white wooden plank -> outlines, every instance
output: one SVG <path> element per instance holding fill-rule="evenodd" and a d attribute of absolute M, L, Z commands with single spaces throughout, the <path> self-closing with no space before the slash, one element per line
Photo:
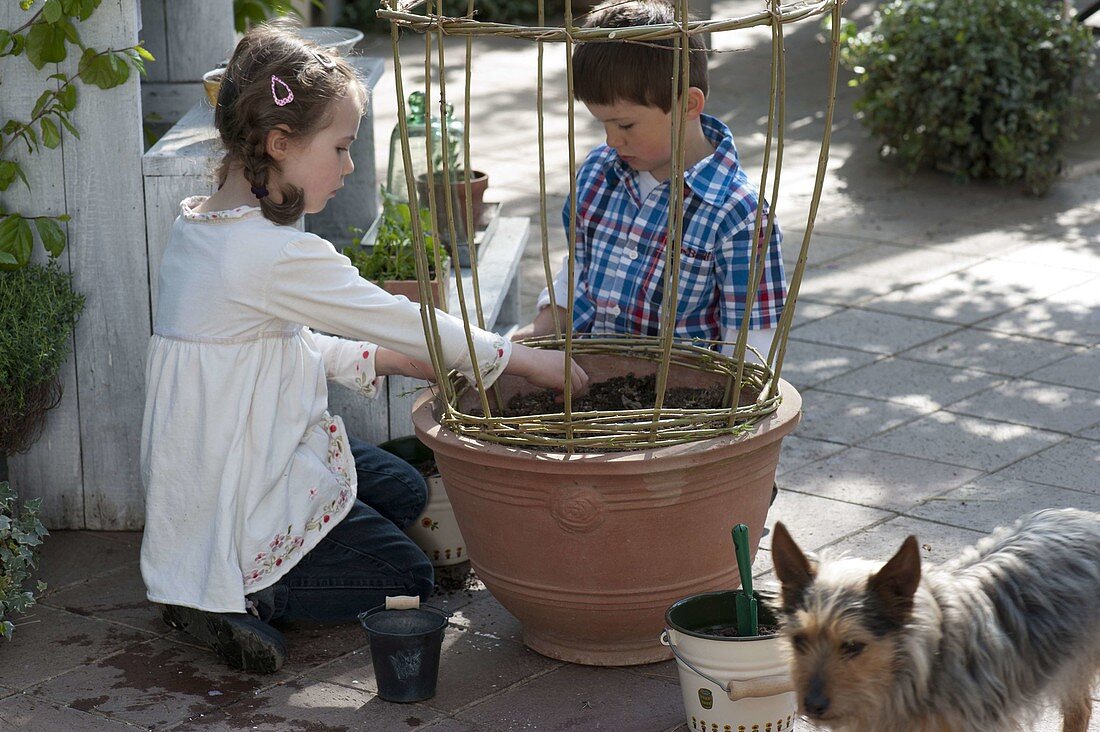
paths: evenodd
<path fill-rule="evenodd" d="M 389 405 L 385 392 L 374 398 L 361 397 L 351 390 L 330 382 L 329 386 L 329 413 L 341 416 L 348 432 L 353 437 L 376 445 L 389 439 L 390 430 L 389 423 Z"/>
<path fill-rule="evenodd" d="M 142 158 L 142 173 L 146 176 L 194 176 L 198 178 L 209 175 L 213 165 L 221 158 L 220 145 L 213 124 L 213 109 L 204 101 L 197 100 L 190 109 Z"/>
<path fill-rule="evenodd" d="M 161 0 L 164 4 L 166 22 L 169 63 L 168 82 L 190 82 L 201 81 L 203 73 L 212 69 L 231 55 L 235 44 L 232 0 Z"/>
<path fill-rule="evenodd" d="M 525 217 L 500 217 L 492 234 L 477 250 L 479 287 L 486 325 L 490 330 L 495 327 L 507 294 L 518 275 L 523 253 L 529 238 L 529 219 Z M 476 324 L 476 314 L 472 273 L 471 269 L 463 269 L 461 278 L 470 321 Z M 448 310 L 458 317 L 461 313 L 458 302 L 458 278 L 452 278 Z"/>
<path fill-rule="evenodd" d="M 42 437 L 24 454 L 9 456 L 9 479 L 22 499 L 42 499 L 41 520 L 50 529 L 83 528 L 84 514 L 75 362 L 72 357 L 59 370 L 65 396 L 58 407 L 48 413 Z M 58 215 L 65 212 L 65 200 L 62 147 L 51 151 L 45 148 L 30 156 L 20 142 L 10 148 L 12 158 L 23 166 L 31 188 L 16 183 L 4 193 L 5 206 L 10 210 L 30 215 Z M 3 78 L 3 118 L 28 119 L 35 100 L 50 84 L 57 85 L 48 76 L 59 71 L 54 64 L 37 71 L 22 57 L 0 59 L 0 72 Z M 13 28 L 21 25 L 34 13 L 21 11 L 16 3 L 2 3 L 0 7 L 0 27 Z M 69 257 L 67 252 L 59 260 L 63 268 L 69 270 Z M 35 254 L 36 261 L 43 262 L 46 258 L 40 247 Z"/>
<path fill-rule="evenodd" d="M 142 143 L 139 78 L 133 73 L 125 84 L 109 90 L 83 88 L 73 120 L 83 137 L 75 142 L 66 137 L 64 164 L 68 210 L 73 217 L 70 227 L 70 257 L 78 289 L 87 294 L 87 309 L 76 330 L 76 356 L 85 500 L 85 525 L 93 529 L 135 529 L 143 526 L 144 504 L 139 468 L 139 450 L 144 397 L 144 357 L 150 330 L 148 274 L 145 245 L 144 206 L 141 172 Z M 79 29 L 83 42 L 94 48 L 123 48 L 136 43 L 136 0 L 103 3 Z M 76 59 L 69 59 L 64 66 L 70 74 L 76 70 Z"/>
<path fill-rule="evenodd" d="M 206 98 L 202 82 L 153 82 L 146 79 L 141 84 L 143 117 L 153 116 L 156 121 L 174 122 L 182 118 L 192 107 L 197 102 Z M 150 68 L 156 64 L 147 64 Z"/>
<path fill-rule="evenodd" d="M 202 178 L 178 176 L 149 176 L 144 179 L 146 216 L 145 221 L 147 245 L 148 279 L 150 288 L 151 312 L 155 314 L 158 300 L 159 286 L 158 279 L 159 269 L 173 224 L 179 212 L 179 205 L 182 200 L 193 195 L 211 195 L 216 188 L 212 178 Z"/>
<path fill-rule="evenodd" d="M 140 0 L 141 26 L 139 36 L 144 46 L 155 57 L 156 62 L 147 64 L 147 75 L 143 83 L 168 81 L 169 61 L 164 0 Z"/>

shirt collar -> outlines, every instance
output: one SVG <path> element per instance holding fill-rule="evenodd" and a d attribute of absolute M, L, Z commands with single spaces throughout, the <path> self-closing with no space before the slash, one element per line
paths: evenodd
<path fill-rule="evenodd" d="M 726 202 L 737 185 L 737 178 L 740 172 L 738 156 L 730 130 L 722 121 L 709 115 L 702 114 L 700 120 L 704 135 L 716 148 L 714 152 L 690 168 L 685 175 L 685 183 L 690 190 L 709 204 L 720 205 Z M 636 180 L 636 172 L 621 160 L 613 148 L 607 148 L 613 161 L 608 174 L 612 185 L 620 179 L 629 181 L 631 193 L 637 198 L 639 189 Z"/>

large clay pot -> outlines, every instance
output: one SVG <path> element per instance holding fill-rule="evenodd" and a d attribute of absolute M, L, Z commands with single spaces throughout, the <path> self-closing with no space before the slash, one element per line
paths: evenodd
<path fill-rule="evenodd" d="M 628 665 L 669 659 L 671 651 L 659 642 L 665 611 L 677 599 L 703 592 L 737 587 L 738 577 L 729 531 L 737 522 L 748 525 L 753 556 L 762 535 L 783 437 L 798 424 L 802 398 L 789 383 L 782 381 L 782 405 L 747 433 L 655 449 L 613 453 L 562 454 L 519 449 L 459 436 L 439 424 L 436 398 L 426 393 L 414 406 L 413 421 L 418 437 L 433 450 L 476 573 L 498 601 L 524 624 L 524 643 L 539 653 L 561 660 L 592 665 Z M 655 370 L 651 362 L 617 356 L 578 356 L 593 383 L 629 371 L 641 376 Z M 669 379 L 670 386 L 701 386 L 712 375 L 674 366 Z M 528 385 L 523 380 L 505 375 L 498 381 L 504 400 Z"/>
<path fill-rule="evenodd" d="M 433 306 L 438 310 L 447 311 L 449 292 L 449 283 L 450 269 L 447 265 L 442 277 L 433 278 L 429 283 Z M 403 296 L 413 302 L 420 302 L 420 293 L 418 281 L 414 280 L 387 280 L 382 283 L 382 288 L 391 294 Z"/>

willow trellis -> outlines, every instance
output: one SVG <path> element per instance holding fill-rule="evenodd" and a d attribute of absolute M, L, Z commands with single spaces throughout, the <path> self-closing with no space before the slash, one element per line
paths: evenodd
<path fill-rule="evenodd" d="M 671 39 L 672 44 L 659 46 L 675 54 L 671 91 L 680 104 L 673 109 L 670 205 L 659 336 L 579 335 L 557 323 L 564 336 L 529 339 L 527 345 L 564 350 L 568 357 L 590 354 L 620 355 L 657 362 L 656 401 L 651 409 L 574 412 L 568 372 L 562 412 L 518 417 L 501 417 L 502 405 L 495 389 L 486 389 L 474 358 L 474 383 L 453 372 L 439 381 L 440 423 L 457 434 L 499 444 L 565 452 L 645 449 L 740 433 L 776 409 L 781 400 L 779 381 L 827 166 L 837 78 L 841 0 L 783 3 L 767 0 L 764 10 L 734 19 L 689 20 L 687 0 L 674 0 L 674 23 L 624 28 L 587 28 L 576 26 L 571 0 L 566 0 L 561 26 L 547 24 L 544 0 L 538 0 L 538 24 L 529 27 L 476 20 L 476 0 L 468 0 L 465 17 L 443 16 L 441 0 L 385 0 L 377 15 L 390 22 L 402 149 L 409 201 L 418 201 L 408 134 L 399 40 L 401 28 L 424 34 L 425 107 L 433 108 L 433 77 L 438 80 L 439 119 L 447 103 L 445 36 L 465 37 L 464 171 L 470 171 L 471 91 L 473 37 L 490 36 L 529 40 L 538 45 L 537 128 L 543 266 L 555 316 L 557 312 L 549 253 L 544 126 L 544 47 L 548 43 L 565 45 L 571 221 L 577 221 L 576 159 L 572 51 L 576 43 L 643 43 Z M 687 342 L 674 336 L 684 205 L 684 118 L 688 96 L 689 36 L 729 32 L 760 26 L 771 28 L 771 92 L 759 191 L 770 203 L 767 217 L 756 216 L 752 241 L 759 241 L 762 225 L 768 247 L 758 247 L 750 266 L 745 313 L 752 312 L 775 222 L 784 149 L 786 65 L 784 28 L 787 24 L 831 14 L 828 90 L 823 134 L 814 184 L 797 263 L 789 278 L 787 300 L 768 355 L 758 353 L 748 345 L 748 317 L 744 317 L 731 356 L 709 348 L 715 343 Z M 712 409 L 672 409 L 664 406 L 670 368 L 674 365 L 721 377 L 725 384 L 723 407 Z M 434 222 L 442 212 L 449 227 L 452 261 L 459 261 L 454 217 L 462 216 L 468 232 L 475 231 L 468 175 L 465 211 L 455 211 L 454 199 L 427 185 L 427 204 Z M 469 246 L 473 292 L 458 287 L 459 313 L 465 322 L 468 348 L 473 353 L 470 323 L 483 326 L 475 247 Z M 427 250 L 418 218 L 412 217 L 421 303 L 430 303 Z M 421 312 L 436 373 L 444 372 L 434 310 L 424 305 Z M 576 228 L 569 227 L 567 282 L 573 282 Z M 442 135 L 442 178 L 452 180 L 447 135 Z M 565 312 L 572 314 L 574 291 L 570 287 Z M 431 135 L 426 153 L 431 171 Z M 461 399 L 473 389 L 477 399 Z M 761 362 L 745 357 L 751 349 Z M 473 319 L 468 299 L 473 294 Z"/>

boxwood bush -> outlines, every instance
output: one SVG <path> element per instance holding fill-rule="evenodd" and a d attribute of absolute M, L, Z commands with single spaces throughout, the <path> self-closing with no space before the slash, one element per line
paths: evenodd
<path fill-rule="evenodd" d="M 984 178 L 1023 182 L 1030 193 L 1041 194 L 1047 190 L 1062 164 L 1062 144 L 1071 138 L 1091 91 L 1089 74 L 1095 62 L 1094 43 L 1089 29 L 1062 17 L 1060 0 L 897 0 L 878 9 L 869 28 L 856 34 L 850 25 L 844 35 L 843 59 L 856 75 L 852 83 L 861 88 L 856 107 L 865 125 L 880 139 L 884 156 L 896 156 L 911 170 L 927 166 L 954 174 L 961 180 Z"/>

